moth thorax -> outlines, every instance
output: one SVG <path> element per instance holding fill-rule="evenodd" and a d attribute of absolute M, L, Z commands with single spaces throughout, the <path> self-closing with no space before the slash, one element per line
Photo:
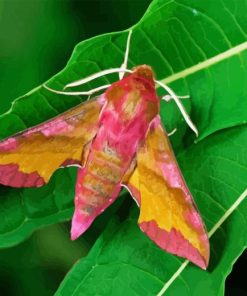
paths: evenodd
<path fill-rule="evenodd" d="M 133 69 L 134 73 L 135 73 L 148 79 L 150 79 L 154 80 L 154 75 L 153 71 L 151 67 L 147 65 L 140 65 L 142 66 L 138 66 L 134 68 Z"/>

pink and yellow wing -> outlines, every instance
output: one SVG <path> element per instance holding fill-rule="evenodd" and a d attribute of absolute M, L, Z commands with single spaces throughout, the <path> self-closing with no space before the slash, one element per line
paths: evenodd
<path fill-rule="evenodd" d="M 82 164 L 83 160 L 83 153 L 86 153 L 87 149 L 85 149 L 96 133 L 98 129 L 98 119 L 103 103 L 101 99 L 94 99 L 80 105 L 49 121 L 8 138 L 0 142 L 0 184 L 16 187 L 38 187 L 47 183 L 54 172 L 57 168 L 75 164 Z"/>
<path fill-rule="evenodd" d="M 129 179 L 127 185 L 132 195 L 136 200 L 140 206 L 140 214 L 138 223 L 142 231 L 148 235 L 155 243 L 163 249 L 171 253 L 188 259 L 199 266 L 204 269 L 207 267 L 209 258 L 209 244 L 207 234 L 204 225 L 183 178 L 180 171 L 174 156 L 167 136 L 164 131 L 158 115 L 152 122 L 145 142 L 137 153 L 137 165 Z"/>

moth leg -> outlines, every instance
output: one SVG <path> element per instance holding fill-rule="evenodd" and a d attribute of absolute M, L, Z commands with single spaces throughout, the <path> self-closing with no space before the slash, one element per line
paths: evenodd
<path fill-rule="evenodd" d="M 161 99 L 167 102 L 171 101 L 173 98 L 171 95 L 166 95 L 162 97 L 161 98 Z M 180 99 L 187 99 L 190 97 L 187 95 L 185 96 L 176 96 Z"/>
<path fill-rule="evenodd" d="M 181 113 L 189 127 L 193 130 L 196 135 L 197 137 L 198 135 L 198 131 L 196 127 L 190 118 L 190 117 L 185 108 L 178 97 L 170 87 L 169 87 L 165 84 L 160 81 L 156 80 L 155 81 L 155 82 L 169 93 L 169 94 L 173 99 L 177 105 Z"/>
<path fill-rule="evenodd" d="M 132 32 L 132 30 L 130 30 L 128 34 L 126 46 L 124 61 L 120 68 L 121 69 L 127 69 L 128 59 L 129 53 L 130 43 Z M 119 80 L 121 80 L 123 78 L 124 74 L 124 72 L 119 72 Z"/>
<path fill-rule="evenodd" d="M 169 137 L 176 133 L 177 132 L 177 128 L 174 128 L 172 131 L 167 134 L 168 136 Z"/>

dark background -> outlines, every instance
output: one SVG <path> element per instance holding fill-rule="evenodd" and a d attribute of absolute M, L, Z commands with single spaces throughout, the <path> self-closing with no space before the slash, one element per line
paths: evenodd
<path fill-rule="evenodd" d="M 143 14 L 152 0 L 37 0 L 0 0 L 0 115 L 11 107 L 11 101 L 35 87 L 41 84 L 64 67 L 75 45 L 79 42 L 90 37 L 103 33 L 125 29 L 136 23 Z M 35 232 L 29 239 L 17 246 L 0 251 L 0 295 L 34 295 L 41 296 L 53 295 L 62 279 L 76 261 L 83 256 L 85 256 L 92 245 L 96 236 L 81 238 L 75 242 L 71 242 L 69 238 L 69 222 L 44 228 Z M 226 296 L 237 296 L 247 295 L 246 284 L 241 276 L 247 272 L 247 256 L 245 253 L 235 265 L 232 273 L 227 280 L 226 289 Z"/>

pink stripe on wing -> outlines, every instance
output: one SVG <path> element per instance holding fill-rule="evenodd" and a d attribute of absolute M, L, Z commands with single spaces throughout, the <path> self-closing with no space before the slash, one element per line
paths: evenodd
<path fill-rule="evenodd" d="M 191 261 L 203 269 L 206 269 L 208 263 L 201 255 L 198 250 L 191 245 L 188 240 L 185 239 L 179 231 L 173 229 L 169 232 L 165 231 L 164 229 L 160 229 L 155 221 L 151 221 L 147 222 L 143 222 L 139 224 L 140 228 L 144 232 L 160 247 L 168 252 L 185 258 Z"/>

